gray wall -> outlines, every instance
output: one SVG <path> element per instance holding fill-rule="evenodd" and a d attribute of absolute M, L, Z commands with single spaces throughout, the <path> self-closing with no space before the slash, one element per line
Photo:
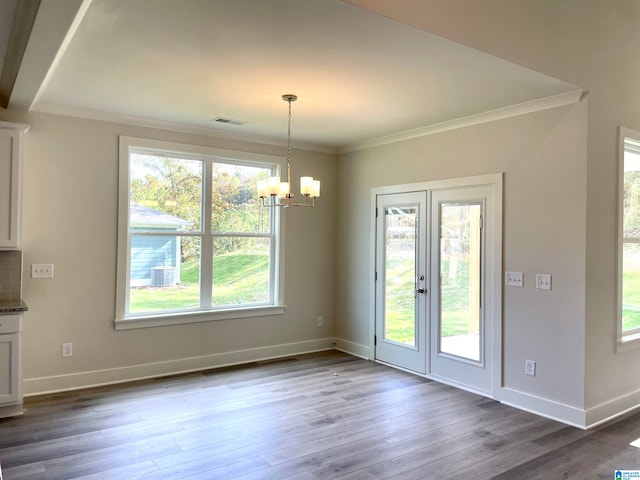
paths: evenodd
<path fill-rule="evenodd" d="M 542 397 L 550 402 L 581 409 L 583 405 L 584 365 L 584 275 L 586 197 L 586 103 L 554 109 L 356 152 L 341 156 L 339 171 L 338 250 L 337 337 L 368 347 L 371 323 L 369 280 L 370 270 L 369 246 L 371 187 L 504 172 L 504 221 L 503 266 L 505 270 L 524 271 L 525 288 L 505 288 L 503 298 L 503 318 L 504 386 L 525 398 L 532 396 Z M 548 292 L 535 289 L 535 273 L 553 274 L 553 289 Z M 537 377 L 524 376 L 525 358 L 537 361 Z"/>
<path fill-rule="evenodd" d="M 604 1 L 600 0 L 485 0 L 481 2 L 474 0 L 399 0 L 391 3 L 380 0 L 348 0 L 353 3 L 399 20 L 405 23 L 563 80 L 588 90 L 587 224 L 585 237 L 579 241 L 586 241 L 585 320 L 577 335 L 585 334 L 586 377 L 584 387 L 585 407 L 589 416 L 595 419 L 640 404 L 640 349 L 619 353 L 615 352 L 617 215 L 617 129 L 620 125 L 640 131 L 640 103 L 637 98 L 640 81 L 640 63 L 634 60 L 640 48 L 640 2 L 633 0 Z"/>
<path fill-rule="evenodd" d="M 25 273 L 32 263 L 54 263 L 55 277 L 49 280 L 33 279 L 24 273 L 23 295 L 30 308 L 24 323 L 24 365 L 25 393 L 53 390 L 238 361 L 313 349 L 330 347 L 333 335 L 334 315 L 336 173 L 337 161 L 334 155 L 296 151 L 295 167 L 323 181 L 322 197 L 314 209 L 288 209 L 285 214 L 285 299 L 287 307 L 285 315 L 219 321 L 121 331 L 114 331 L 116 271 L 118 164 L 118 134 L 284 156 L 287 147 L 272 147 L 105 122 L 43 114 L 23 114 L 1 110 L 0 120 L 30 123 L 31 129 L 25 136 L 23 194 L 23 244 Z M 73 358 L 61 358 L 60 349 L 63 342 L 73 342 Z M 324 315 L 325 326 L 319 329 L 315 323 L 318 315 Z"/>

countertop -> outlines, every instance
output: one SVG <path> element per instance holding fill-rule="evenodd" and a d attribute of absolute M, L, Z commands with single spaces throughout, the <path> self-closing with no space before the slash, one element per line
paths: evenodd
<path fill-rule="evenodd" d="M 28 310 L 27 304 L 21 299 L 14 300 L 4 300 L 0 301 L 0 315 L 7 314 L 15 314 L 24 312 Z"/>

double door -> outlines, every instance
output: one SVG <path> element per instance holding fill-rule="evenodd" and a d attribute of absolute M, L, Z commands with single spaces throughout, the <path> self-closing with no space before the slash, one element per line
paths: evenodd
<path fill-rule="evenodd" d="M 481 185 L 461 188 L 447 188 L 376 195 L 376 256 L 375 359 L 380 361 L 490 396 L 497 385 L 494 353 L 496 349 L 496 324 L 499 320 L 495 307 L 495 272 L 500 266 L 499 258 L 495 258 L 496 249 L 494 188 Z"/>

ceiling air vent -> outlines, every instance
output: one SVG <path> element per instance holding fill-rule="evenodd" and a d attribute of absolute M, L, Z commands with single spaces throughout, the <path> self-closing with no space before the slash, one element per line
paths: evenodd
<path fill-rule="evenodd" d="M 238 126 L 247 124 L 249 122 L 237 120 L 221 117 L 216 117 L 211 120 L 211 121 L 223 124 L 234 125 Z"/>

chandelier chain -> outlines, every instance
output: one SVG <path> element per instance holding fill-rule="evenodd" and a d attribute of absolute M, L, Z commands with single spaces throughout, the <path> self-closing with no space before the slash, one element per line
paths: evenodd
<path fill-rule="evenodd" d="M 290 167 L 291 144 L 291 119 L 292 115 L 291 113 L 292 109 L 291 105 L 292 101 L 290 98 L 288 101 L 288 140 L 287 161 L 287 166 Z"/>

